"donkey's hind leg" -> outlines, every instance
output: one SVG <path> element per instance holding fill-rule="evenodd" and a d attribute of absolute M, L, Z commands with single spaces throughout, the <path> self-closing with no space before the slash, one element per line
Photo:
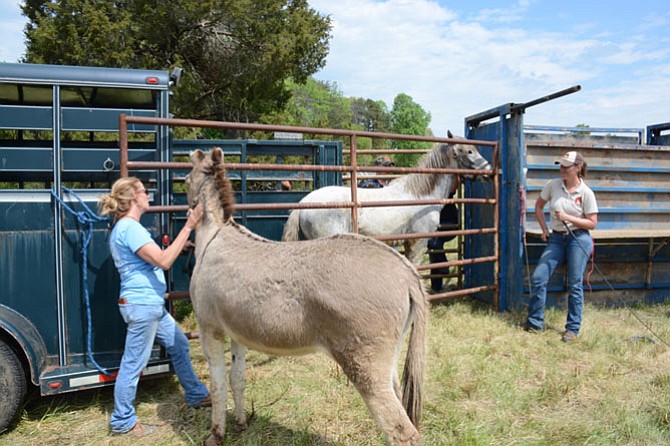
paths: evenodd
<path fill-rule="evenodd" d="M 400 395 L 401 393 L 394 360 L 395 356 L 390 352 L 386 355 L 382 354 L 383 348 L 379 348 L 372 358 L 363 354 L 359 351 L 357 355 L 334 355 L 348 377 L 360 393 L 372 415 L 383 432 L 388 446 L 417 446 L 421 443 L 419 433 L 409 418 L 402 404 Z M 368 361 L 360 361 L 367 356 Z"/>
<path fill-rule="evenodd" d="M 206 439 L 205 446 L 212 446 L 222 444 L 225 434 L 227 399 L 226 363 L 225 354 L 225 339 L 222 334 L 208 333 L 203 332 L 201 336 L 201 342 L 204 354 L 207 358 L 209 366 L 211 383 L 210 390 L 212 396 L 211 435 Z"/>
<path fill-rule="evenodd" d="M 410 420 L 400 400 L 398 399 L 391 383 L 377 383 L 367 387 L 360 392 L 367 406 L 379 425 L 383 431 L 388 446 L 418 446 L 420 443 L 420 434 Z"/>
<path fill-rule="evenodd" d="M 244 405 L 244 394 L 246 383 L 246 347 L 235 340 L 231 340 L 231 367 L 230 382 L 233 394 L 234 402 L 234 415 L 236 423 L 236 430 L 241 431 L 247 429 L 247 422 Z"/>

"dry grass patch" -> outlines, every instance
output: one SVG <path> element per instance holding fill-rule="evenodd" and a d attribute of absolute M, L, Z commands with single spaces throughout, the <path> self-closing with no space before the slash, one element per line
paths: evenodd
<path fill-rule="evenodd" d="M 627 310 L 586 307 L 583 332 L 577 342 L 567 344 L 560 341 L 566 312 L 551 309 L 547 314 L 548 330 L 533 335 L 518 329 L 523 314 L 498 313 L 467 300 L 463 300 L 432 307 L 423 432 L 424 446 L 466 445 L 650 445 L 670 444 L 670 349 L 662 342 L 650 342 L 645 328 Z M 251 352 L 248 359 L 247 411 L 255 413 L 249 429 L 243 433 L 228 432 L 225 445 L 282 446 L 377 446 L 383 444 L 381 435 L 356 391 L 337 366 L 322 354 L 296 358 L 273 358 Z M 109 436 L 108 421 L 113 407 L 112 388 L 52 397 L 32 396 L 17 427 L 0 437 L 1 445 L 200 445 L 209 431 L 209 409 L 195 410 L 187 407 L 175 377 L 140 383 L 137 406 L 142 422 L 163 424 L 157 433 L 141 441 Z M 665 339 L 670 340 L 670 305 L 636 308 L 638 315 Z M 209 372 L 197 341 L 191 343 L 196 372 L 208 383 Z M 185 322 L 186 331 L 196 327 L 192 317 Z"/>

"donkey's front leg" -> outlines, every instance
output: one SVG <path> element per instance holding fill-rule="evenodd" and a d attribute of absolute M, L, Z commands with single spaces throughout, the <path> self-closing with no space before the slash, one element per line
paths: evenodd
<path fill-rule="evenodd" d="M 247 429 L 247 422 L 244 405 L 244 393 L 246 382 L 246 347 L 235 340 L 231 340 L 231 367 L 230 382 L 233 393 L 234 403 L 234 414 L 236 422 L 236 429 L 240 431 Z"/>
<path fill-rule="evenodd" d="M 201 340 L 204 353 L 207 358 L 210 370 L 210 377 L 211 383 L 210 392 L 212 396 L 211 435 L 206 439 L 205 446 L 215 446 L 223 443 L 225 433 L 227 402 L 227 386 L 226 371 L 225 348 L 225 337 L 214 334 L 210 334 L 202 333 Z"/>

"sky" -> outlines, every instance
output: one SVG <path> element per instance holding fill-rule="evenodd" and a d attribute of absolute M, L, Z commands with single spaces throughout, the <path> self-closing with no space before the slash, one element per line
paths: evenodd
<path fill-rule="evenodd" d="M 464 118 L 508 103 L 524 103 L 576 85 L 582 86 L 578 92 L 528 108 L 524 116 L 524 124 L 563 126 L 588 125 L 593 128 L 639 128 L 670 121 L 670 3 L 665 0 L 515 0 L 486 1 L 482 0 L 309 0 L 310 6 L 332 19 L 333 29 L 326 66 L 315 75 L 317 79 L 336 83 L 343 95 L 384 101 L 390 109 L 396 96 L 401 93 L 409 95 L 431 115 L 431 128 L 436 136 L 445 136 L 448 129 L 458 136 L 464 134 Z M 15 62 L 24 54 L 23 31 L 25 23 L 17 0 L 0 0 L 0 61 Z"/>

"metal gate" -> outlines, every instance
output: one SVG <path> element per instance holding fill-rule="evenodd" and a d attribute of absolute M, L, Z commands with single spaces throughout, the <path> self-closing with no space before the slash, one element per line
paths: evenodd
<path fill-rule="evenodd" d="M 121 175 L 128 175 L 129 170 L 142 169 L 170 169 L 184 172 L 190 171 L 191 163 L 177 162 L 162 163 L 127 161 L 124 152 L 126 148 L 125 130 L 131 124 L 198 127 L 264 132 L 277 132 L 335 136 L 349 138 L 351 165 L 343 165 L 340 157 L 338 165 L 255 163 L 240 162 L 226 163 L 234 178 L 241 171 L 263 172 L 270 177 L 276 179 L 276 172 L 282 172 L 300 176 L 306 172 L 320 172 L 339 175 L 340 182 L 342 173 L 348 173 L 352 185 L 357 184 L 357 174 L 362 171 L 367 171 L 371 168 L 357 166 L 357 151 L 356 138 L 360 137 L 411 140 L 430 142 L 451 142 L 453 139 L 334 129 L 327 129 L 178 119 L 160 119 L 129 116 L 123 115 L 120 120 Z M 471 294 L 487 293 L 493 301 L 497 303 L 497 274 L 491 274 L 484 280 L 472 272 L 482 265 L 488 264 L 491 270 L 497 270 L 497 218 L 482 219 L 482 215 L 497 215 L 497 180 L 494 172 L 480 172 L 493 176 L 492 188 L 481 192 L 476 186 L 466 187 L 465 197 L 460 199 L 420 200 L 424 204 L 456 202 L 468 205 L 465 215 L 463 231 L 452 231 L 466 238 L 465 249 L 465 258 L 438 265 L 462 267 L 465 272 L 465 289 L 432 295 L 432 300 Z M 296 202 L 302 197 L 294 196 L 294 202 L 251 203 L 248 195 L 237 197 L 242 199 L 236 206 L 236 212 L 253 211 L 265 212 L 301 208 L 332 207 L 351 208 L 355 233 L 357 229 L 357 209 L 367 205 L 356 200 L 356 188 L 352 186 L 352 202 L 304 204 Z M 487 141 L 466 141 L 476 145 L 493 165 L 495 161 L 496 143 Z M 440 232 L 418 234 L 377 237 L 381 240 L 440 236 Z M 175 204 L 165 207 L 157 206 L 151 209 L 155 212 L 178 211 L 186 212 L 186 205 Z M 415 205 L 416 202 L 396 202 L 390 201 L 383 204 L 375 203 L 374 206 L 390 206 Z M 421 172 L 420 168 L 394 168 L 404 173 Z M 423 272 L 438 267 L 431 265 L 422 265 L 417 268 Z M 487 207 L 494 210 L 484 211 L 471 210 L 480 207 Z M 175 297 L 184 297 L 186 292 L 175 293 Z M 205 147 L 212 147 L 211 142 L 205 142 Z M 375 168 L 381 171 L 393 169 L 387 168 Z M 467 242 L 472 238 L 477 238 L 477 242 Z M 320 186 L 315 180 L 314 185 Z"/>
<path fill-rule="evenodd" d="M 579 150 L 585 157 L 589 167 L 586 181 L 594 191 L 599 205 L 599 223 L 592 233 L 595 243 L 595 261 L 604 275 L 591 274 L 585 286 L 585 301 L 609 305 L 619 305 L 633 301 L 657 302 L 667 300 L 670 293 L 670 227 L 668 223 L 670 208 L 670 122 L 647 127 L 647 144 L 644 144 L 644 129 L 526 126 L 522 120 L 527 107 L 580 90 L 578 86 L 523 104 L 508 104 L 465 118 L 466 134 L 470 138 L 498 141 L 500 150 L 500 299 L 497 305 L 499 310 L 522 310 L 529 300 L 528 269 L 532 271 L 544 247 L 534 215 L 535 202 L 544 184 L 558 173 L 553 161 L 568 150 Z M 549 283 L 547 305 L 565 305 L 567 294 L 563 268 L 559 269 Z M 474 273 L 477 279 L 495 272 L 481 266 Z M 484 219 L 496 217 L 487 214 Z"/>

